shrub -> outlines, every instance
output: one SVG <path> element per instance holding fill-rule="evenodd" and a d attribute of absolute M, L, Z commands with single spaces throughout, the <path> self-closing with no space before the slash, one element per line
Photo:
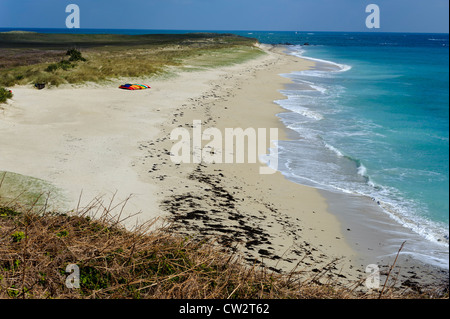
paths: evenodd
<path fill-rule="evenodd" d="M 77 65 L 70 63 L 72 62 L 65 60 L 63 60 L 58 63 L 54 64 L 50 64 L 45 70 L 47 72 L 53 72 L 59 69 L 62 69 L 66 71 L 70 69 L 75 67 Z"/>
<path fill-rule="evenodd" d="M 70 56 L 69 61 L 85 61 L 87 60 L 83 57 L 82 56 L 81 52 L 75 49 L 71 49 L 67 51 L 66 55 Z"/>
<path fill-rule="evenodd" d="M 50 72 L 56 71 L 59 67 L 58 64 L 50 64 L 46 69 L 45 71 Z"/>
<path fill-rule="evenodd" d="M 11 99 L 13 96 L 12 92 L 11 91 L 4 88 L 0 88 L 0 103 L 2 103 L 6 102 L 7 99 Z"/>
<path fill-rule="evenodd" d="M 62 60 L 58 65 L 61 69 L 66 70 L 71 69 L 69 68 L 74 68 L 75 66 L 73 63 L 72 65 L 70 61 Z"/>

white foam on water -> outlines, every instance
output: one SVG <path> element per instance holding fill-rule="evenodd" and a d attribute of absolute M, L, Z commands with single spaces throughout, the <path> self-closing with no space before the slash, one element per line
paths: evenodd
<path fill-rule="evenodd" d="M 359 195 L 372 198 L 388 216 L 401 225 L 417 234 L 431 243 L 436 244 L 444 248 L 449 248 L 448 227 L 432 221 L 415 213 L 424 209 L 419 204 L 407 199 L 399 190 L 379 185 L 371 179 L 370 173 L 365 165 L 356 160 L 356 174 L 364 178 L 359 182 L 337 176 L 327 175 L 324 169 L 326 163 L 321 164 L 311 163 L 311 168 L 318 169 L 314 174 L 302 174 L 291 159 L 283 159 L 284 165 L 280 166 L 279 171 L 288 178 L 296 182 L 326 190 L 338 191 L 343 193 Z M 324 60 L 306 57 L 302 55 L 305 51 L 298 46 L 298 51 L 291 54 L 312 60 L 333 65 L 338 67 L 338 71 L 307 70 L 290 74 L 288 75 L 296 81 L 308 85 L 316 90 L 326 98 L 326 94 L 334 94 L 328 92 L 330 88 L 317 85 L 311 78 L 331 78 L 333 72 L 344 72 L 350 70 L 351 66 L 336 63 Z M 282 92 L 288 99 L 275 101 L 284 108 L 303 116 L 307 120 L 315 121 L 324 119 L 325 115 L 301 104 L 302 100 L 310 105 L 317 103 L 323 103 L 328 100 L 311 100 L 315 97 L 308 95 L 303 95 L 297 91 L 290 90 Z M 322 140 L 319 132 L 304 125 L 309 123 L 298 121 L 288 124 L 283 120 L 288 127 L 298 132 L 302 139 L 314 144 L 320 152 L 320 147 L 327 149 L 338 158 L 345 160 L 346 156 L 338 148 Z M 442 260 L 437 257 L 424 253 L 420 258 L 444 267 L 448 269 L 448 261 Z M 356 126 L 354 131 L 341 133 L 353 136 L 364 136 L 369 133 L 376 134 L 370 130 L 363 132 Z M 279 145 L 279 152 L 288 151 Z M 338 174 L 340 170 L 335 170 L 332 174 Z M 300 165 L 300 169 L 305 169 L 305 165 Z M 297 152 L 301 149 L 294 150 L 290 152 Z M 371 123 L 364 123 L 362 127 Z M 309 147 L 304 151 L 310 151 Z"/>
<path fill-rule="evenodd" d="M 335 66 L 339 69 L 334 72 L 344 72 L 348 71 L 353 68 L 352 67 L 352 66 L 344 64 L 340 64 L 335 62 L 321 59 L 304 56 L 305 50 L 303 49 L 299 46 L 293 46 L 292 48 L 293 50 L 289 53 L 292 55 L 305 59 L 313 61 L 327 64 Z"/>
<path fill-rule="evenodd" d="M 367 169 L 364 165 L 360 163 L 360 165 L 358 167 L 358 173 L 359 175 L 364 177 L 368 177 L 367 173 Z"/>
<path fill-rule="evenodd" d="M 295 96 L 289 96 L 288 94 L 288 98 L 284 100 L 279 100 L 273 101 L 277 104 L 286 109 L 301 115 L 307 118 L 318 121 L 324 119 L 323 115 L 306 107 L 302 106 L 297 103 L 293 102 L 293 99 L 299 97 L 298 95 L 294 97 Z"/>
<path fill-rule="evenodd" d="M 324 142 L 325 147 L 333 152 L 338 156 L 340 157 L 344 157 L 344 154 L 338 150 L 338 149 L 333 146 L 329 144 Z"/>
<path fill-rule="evenodd" d="M 326 88 L 316 85 L 311 84 L 310 86 L 321 93 L 324 94 L 327 90 Z"/>

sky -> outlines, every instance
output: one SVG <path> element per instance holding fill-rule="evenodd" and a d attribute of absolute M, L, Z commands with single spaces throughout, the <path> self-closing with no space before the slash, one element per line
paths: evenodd
<path fill-rule="evenodd" d="M 113 0 L 0 0 L 0 28 L 66 28 L 65 22 L 68 15 L 65 11 L 67 4 L 77 4 L 80 9 L 80 27 L 88 29 L 143 29 L 166 30 L 206 30 L 299 31 L 307 31 L 402 32 L 449 33 L 449 0 L 141 0 L 137 1 Z M 377 4 L 380 9 L 380 29 L 368 29 L 365 22 L 368 15 L 365 11 L 368 4 Z"/>

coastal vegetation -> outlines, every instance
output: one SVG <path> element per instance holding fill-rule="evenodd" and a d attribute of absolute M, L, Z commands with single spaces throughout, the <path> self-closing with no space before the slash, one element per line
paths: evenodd
<path fill-rule="evenodd" d="M 11 91 L 6 89 L 7 88 L 0 87 L 0 103 L 4 103 L 5 102 L 13 97 L 13 95 Z"/>
<path fill-rule="evenodd" d="M 83 298 L 158 299 L 341 299 L 368 298 L 448 298 L 448 290 L 443 292 L 442 288 L 429 290 L 394 288 L 395 278 L 387 280 L 382 290 L 358 290 L 362 282 L 347 286 L 326 278 L 327 267 L 312 273 L 305 279 L 303 271 L 294 271 L 287 273 L 276 273 L 259 264 L 249 265 L 235 252 L 223 249 L 211 239 L 198 240 L 194 237 L 178 235 L 169 225 L 156 225 L 156 220 L 130 228 L 124 226 L 127 219 L 124 210 L 126 202 L 116 205 L 105 203 L 99 206 L 100 199 L 94 200 L 92 205 L 69 212 L 53 211 L 47 207 L 44 193 L 38 195 L 32 204 L 24 205 L 20 203 L 20 196 L 11 199 L 1 194 L 0 199 L 0 298 L 25 299 Z M 79 271 L 79 287 L 71 286 L 70 268 L 75 264 Z M 7 174 L 0 177 L 0 190 Z"/>
<path fill-rule="evenodd" d="M 56 86 L 69 83 L 98 82 L 124 77 L 132 78 L 149 77 L 167 74 L 174 67 L 186 70 L 210 68 L 242 62 L 264 53 L 255 46 L 256 40 L 229 34 L 196 33 L 192 34 L 134 35 L 113 35 L 51 34 L 41 34 L 30 32 L 7 32 L 0 34 L 0 47 L 2 51 L 0 58 L 0 86 L 10 87 L 17 84 L 22 85 L 41 83 Z"/>

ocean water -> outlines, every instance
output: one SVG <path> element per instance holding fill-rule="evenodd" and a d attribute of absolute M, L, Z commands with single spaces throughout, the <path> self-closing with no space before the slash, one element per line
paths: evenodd
<path fill-rule="evenodd" d="M 419 235 L 426 241 L 440 246 L 448 251 L 449 235 L 449 34 L 296 32 L 226 31 L 240 35 L 257 38 L 261 43 L 276 44 L 285 44 L 288 53 L 316 61 L 316 67 L 311 70 L 284 74 L 294 82 L 282 92 L 287 98 L 276 102 L 288 111 L 279 115 L 286 126 L 297 133 L 296 139 L 279 142 L 280 171 L 294 182 L 332 191 L 368 196 L 378 203 L 390 217 Z M 29 29 L 38 32 L 109 33 L 128 34 L 205 32 L 180 30 L 143 30 Z M 441 262 L 448 267 L 448 253 L 445 260 Z"/>
<path fill-rule="evenodd" d="M 290 112 L 279 114 L 286 126 L 298 133 L 298 139 L 279 142 L 280 161 L 279 166 L 284 175 L 296 182 L 327 190 L 368 196 L 378 203 L 389 216 L 428 241 L 448 250 L 449 214 L 449 34 L 402 34 L 350 33 L 280 33 L 267 33 L 251 32 L 253 37 L 257 36 L 265 43 L 288 43 L 288 53 L 317 61 L 317 66 L 312 70 L 284 74 L 295 83 L 281 92 L 288 98 L 276 102 Z M 448 260 L 442 260 L 440 264 L 448 266 Z"/>

